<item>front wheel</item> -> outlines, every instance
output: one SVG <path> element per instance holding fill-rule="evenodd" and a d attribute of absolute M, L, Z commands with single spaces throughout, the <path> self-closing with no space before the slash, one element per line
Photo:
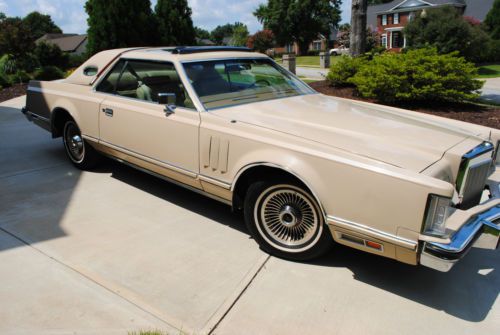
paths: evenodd
<path fill-rule="evenodd" d="M 302 187 L 291 183 L 274 184 L 269 182 L 258 182 L 251 185 L 245 198 L 244 211 L 246 225 L 254 238 L 263 250 L 278 257 L 298 261 L 309 260 L 320 256 L 328 251 L 334 243 L 330 232 L 324 221 L 323 215 L 318 204 L 308 191 Z"/>
<path fill-rule="evenodd" d="M 91 169 L 97 165 L 99 157 L 99 155 L 94 148 L 87 144 L 83 138 L 80 130 L 76 123 L 72 120 L 68 120 L 64 125 L 63 134 L 63 143 L 68 157 L 73 164 L 78 168 L 84 170 Z"/>

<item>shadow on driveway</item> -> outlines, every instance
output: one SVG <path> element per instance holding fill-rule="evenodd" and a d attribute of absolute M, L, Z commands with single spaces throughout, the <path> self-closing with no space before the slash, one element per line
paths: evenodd
<path fill-rule="evenodd" d="M 421 266 L 416 267 L 342 246 L 336 245 L 332 252 L 313 263 L 318 266 L 335 267 L 347 267 L 353 274 L 353 278 L 359 281 L 424 305 L 470 322 L 479 322 L 485 319 L 495 302 L 500 292 L 500 277 L 497 269 L 500 264 L 500 255 L 497 251 L 474 248 L 448 273 L 443 273 Z"/>

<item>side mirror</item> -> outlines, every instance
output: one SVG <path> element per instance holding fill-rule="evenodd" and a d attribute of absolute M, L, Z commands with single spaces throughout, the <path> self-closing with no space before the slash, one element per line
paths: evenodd
<path fill-rule="evenodd" d="M 175 113 L 176 105 L 175 106 L 176 100 L 176 95 L 173 93 L 158 93 L 158 103 L 166 106 L 165 108 L 165 112 L 167 117 Z"/>

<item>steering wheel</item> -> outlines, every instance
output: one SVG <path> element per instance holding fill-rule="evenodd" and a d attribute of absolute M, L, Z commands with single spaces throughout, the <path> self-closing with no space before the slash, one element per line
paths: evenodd
<path fill-rule="evenodd" d="M 262 79 L 258 80 L 253 84 L 254 87 L 258 86 L 262 87 L 263 86 L 271 86 L 271 84 L 268 80 Z"/>

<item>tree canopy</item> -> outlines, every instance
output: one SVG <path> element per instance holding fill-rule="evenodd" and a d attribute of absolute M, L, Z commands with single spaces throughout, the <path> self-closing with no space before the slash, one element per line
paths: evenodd
<path fill-rule="evenodd" d="M 15 17 L 11 17 L 7 18 L 0 19 L 0 56 L 6 54 L 13 56 L 13 58 L 20 60 L 25 58 L 30 51 L 34 49 L 34 40 L 31 36 L 28 28 L 21 18 Z"/>
<path fill-rule="evenodd" d="M 158 0 L 158 1 L 155 7 L 155 13 L 158 29 L 158 43 L 154 43 L 157 45 L 173 46 L 174 45 L 191 45 L 195 44 L 196 32 L 191 17 L 192 11 L 188 4 L 187 0 Z"/>
<path fill-rule="evenodd" d="M 254 49 L 257 51 L 264 53 L 269 49 L 273 47 L 275 42 L 274 39 L 274 34 L 269 30 L 262 30 L 249 37 L 247 41 L 247 47 Z"/>
<path fill-rule="evenodd" d="M 488 51 L 486 47 L 489 42 L 489 36 L 482 30 L 480 26 L 470 24 L 455 8 L 448 6 L 427 11 L 426 15 L 422 15 L 418 16 L 407 25 L 404 31 L 406 37 L 410 48 L 422 48 L 430 45 L 436 47 L 439 53 L 444 54 L 456 51 L 471 61 L 480 61 L 487 56 Z"/>
<path fill-rule="evenodd" d="M 319 33 L 325 36 L 329 36 L 331 29 L 337 26 L 341 18 L 340 6 L 342 2 L 341 0 L 268 0 L 267 4 L 263 4 L 258 7 L 254 14 L 263 25 L 265 29 L 270 29 L 274 34 L 278 43 L 284 45 L 294 42 L 298 43 L 301 55 L 306 52 L 310 43 L 317 38 Z"/>
<path fill-rule="evenodd" d="M 157 31 L 154 24 L 154 17 L 151 8 L 150 0 L 86 0 L 85 9 L 88 14 L 88 50 L 89 54 L 93 54 L 103 50 L 115 48 L 153 45 L 157 38 Z"/>
<path fill-rule="evenodd" d="M 211 39 L 217 44 L 222 44 L 225 37 L 232 37 L 235 30 L 237 28 L 241 26 L 244 26 L 244 24 L 240 22 L 236 22 L 233 24 L 229 23 L 221 26 L 221 25 L 217 26 L 211 33 Z"/>
<path fill-rule="evenodd" d="M 206 30 L 199 27 L 195 27 L 195 32 L 196 38 L 203 39 L 210 39 L 210 32 Z"/>
<path fill-rule="evenodd" d="M 249 32 L 247 26 L 245 25 L 238 25 L 233 31 L 232 40 L 232 44 L 235 46 L 245 46 L 247 42 L 249 36 Z"/>
<path fill-rule="evenodd" d="M 493 39 L 500 40 L 500 0 L 495 0 L 495 1 L 492 8 L 487 15 L 485 20 L 484 23 L 488 31 Z"/>
<path fill-rule="evenodd" d="M 62 33 L 62 31 L 53 21 L 50 15 L 45 15 L 35 11 L 30 13 L 25 17 L 24 16 L 23 21 L 30 32 L 30 36 L 35 40 L 39 38 L 48 33 Z"/>

